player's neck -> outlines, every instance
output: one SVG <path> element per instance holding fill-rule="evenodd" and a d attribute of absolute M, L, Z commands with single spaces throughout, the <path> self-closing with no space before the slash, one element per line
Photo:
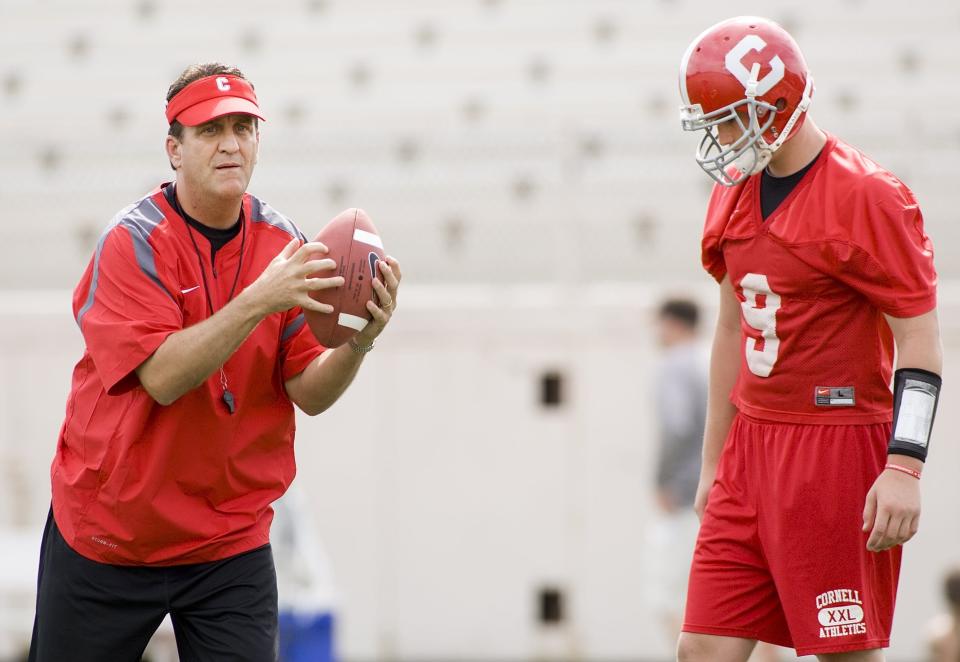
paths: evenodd
<path fill-rule="evenodd" d="M 235 225 L 239 216 L 243 198 L 223 200 L 200 195 L 190 187 L 187 182 L 178 180 L 176 184 L 176 191 L 177 199 L 185 213 L 198 222 L 208 227 L 220 229 L 227 229 Z"/>
<path fill-rule="evenodd" d="M 774 155 L 767 167 L 769 173 L 775 177 L 785 177 L 793 174 L 801 170 L 813 161 L 823 148 L 827 140 L 826 134 L 816 126 L 811 118 L 807 117 L 798 132 L 787 141 L 783 145 Z"/>

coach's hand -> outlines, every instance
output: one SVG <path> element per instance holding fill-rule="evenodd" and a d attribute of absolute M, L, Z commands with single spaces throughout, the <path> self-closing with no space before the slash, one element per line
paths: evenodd
<path fill-rule="evenodd" d="M 276 312 L 281 312 L 297 306 L 317 312 L 327 313 L 333 310 L 332 306 L 315 301 L 309 296 L 309 292 L 340 286 L 345 282 L 343 276 L 333 276 L 324 278 L 308 277 L 319 272 L 332 272 L 336 267 L 335 261 L 329 258 L 317 259 L 328 252 L 327 246 L 319 242 L 306 242 L 301 245 L 299 240 L 293 239 L 271 261 L 257 279 L 241 294 L 257 307 L 258 312 L 263 316 Z"/>
<path fill-rule="evenodd" d="M 869 551 L 880 552 L 905 543 L 914 536 L 918 529 L 921 505 L 920 481 L 913 477 L 898 471 L 884 470 L 876 480 L 867 495 L 863 516 L 863 532 L 870 532 L 866 547 Z"/>
<path fill-rule="evenodd" d="M 397 306 L 397 297 L 400 281 L 402 277 L 399 262 L 391 256 L 387 256 L 384 260 L 378 260 L 377 265 L 382 277 L 373 280 L 373 289 L 378 302 L 368 301 L 366 305 L 373 318 L 355 337 L 355 342 L 362 347 L 372 344 L 374 340 L 383 330 L 390 320 Z"/>

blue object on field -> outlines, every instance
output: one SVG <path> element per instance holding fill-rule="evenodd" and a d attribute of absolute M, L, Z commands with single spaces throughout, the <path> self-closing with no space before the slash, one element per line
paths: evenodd
<path fill-rule="evenodd" d="M 279 662 L 336 662 L 334 651 L 334 624 L 333 613 L 298 614 L 291 612 L 280 612 L 279 617 Z"/>

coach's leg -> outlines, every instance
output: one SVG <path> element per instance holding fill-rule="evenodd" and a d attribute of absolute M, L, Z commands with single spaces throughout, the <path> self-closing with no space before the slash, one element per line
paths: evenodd
<path fill-rule="evenodd" d="M 819 654 L 817 656 L 819 662 L 884 662 L 885 659 L 881 649 L 877 649 L 841 653 Z"/>
<path fill-rule="evenodd" d="M 678 642 L 677 656 L 678 662 L 746 662 L 756 644 L 755 640 L 731 637 L 682 632 Z"/>
<path fill-rule="evenodd" d="M 48 520 L 42 545 L 38 585 L 37 607 L 29 658 L 29 662 L 139 662 L 142 652 L 166 613 L 162 590 L 163 582 L 154 569 L 108 565 L 91 561 L 71 549 L 60 534 L 51 515 Z"/>
<path fill-rule="evenodd" d="M 278 631 L 277 581 L 271 549 L 267 546 L 223 560 L 172 569 L 173 587 L 171 599 L 171 616 L 181 662 L 272 662 L 277 659 L 279 642 Z"/>

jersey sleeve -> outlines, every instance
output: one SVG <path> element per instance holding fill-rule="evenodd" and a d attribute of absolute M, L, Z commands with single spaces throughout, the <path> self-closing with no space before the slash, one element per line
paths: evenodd
<path fill-rule="evenodd" d="M 708 205 L 701 245 L 701 260 L 704 268 L 718 283 L 722 281 L 727 272 L 722 246 L 722 241 L 730 219 L 736 207 L 743 185 L 731 189 L 715 183 Z"/>
<path fill-rule="evenodd" d="M 718 283 L 722 281 L 726 274 L 727 270 L 722 251 L 720 247 L 720 237 L 715 235 L 704 235 L 701 247 L 701 257 L 702 263 L 705 269 Z"/>
<path fill-rule="evenodd" d="M 157 270 L 157 256 L 147 239 L 121 224 L 113 227 L 103 236 L 89 265 L 74 293 L 73 305 L 75 318 L 81 330 L 87 348 L 106 391 L 111 395 L 118 395 L 138 385 L 139 381 L 134 370 L 156 350 L 170 334 L 180 330 L 183 324 L 182 310 L 169 289 L 161 280 Z"/>
<path fill-rule="evenodd" d="M 314 360 L 327 349 L 318 342 L 307 323 L 303 311 L 299 306 L 287 312 L 285 319 L 281 340 L 282 376 L 285 381 L 299 374 Z"/>
<path fill-rule="evenodd" d="M 910 190 L 892 176 L 868 179 L 871 185 L 858 193 L 851 212 L 849 241 L 832 242 L 838 278 L 867 298 L 872 304 L 885 313 L 895 317 L 912 317 L 931 311 L 936 305 L 937 276 L 933 260 L 933 245 L 924 230 L 922 213 Z"/>

